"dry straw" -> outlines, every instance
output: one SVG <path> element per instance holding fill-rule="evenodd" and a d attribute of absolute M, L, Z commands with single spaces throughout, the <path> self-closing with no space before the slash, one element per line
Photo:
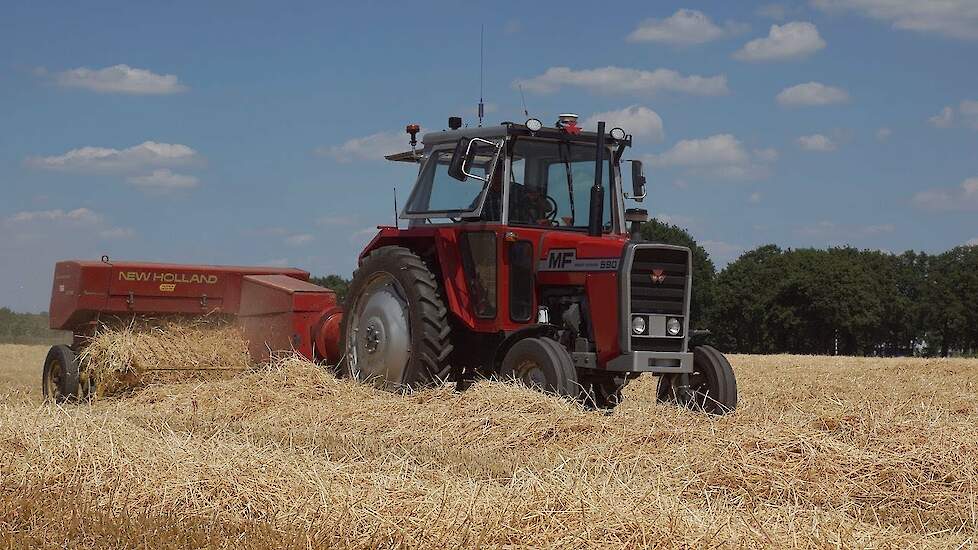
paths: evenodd
<path fill-rule="evenodd" d="M 102 323 L 79 355 L 80 368 L 97 382 L 98 394 L 102 396 L 154 382 L 173 381 L 188 378 L 208 379 L 221 376 L 227 373 L 247 370 L 251 366 L 246 342 L 238 328 L 225 317 L 212 316 L 187 318 L 183 317 L 112 319 Z"/>
<path fill-rule="evenodd" d="M 0 541 L 13 546 L 96 544 L 123 547 L 557 547 L 876 547 L 973 547 L 978 537 L 978 362 L 971 360 L 874 359 L 734 356 L 743 404 L 733 415 L 716 418 L 655 404 L 655 378 L 643 377 L 627 389 L 625 402 L 611 416 L 585 411 L 574 404 L 501 383 L 484 382 L 461 394 L 444 387 L 403 397 L 338 379 L 320 367 L 293 358 L 234 378 L 149 386 L 127 398 L 101 400 L 87 406 L 60 407 L 0 399 Z"/>

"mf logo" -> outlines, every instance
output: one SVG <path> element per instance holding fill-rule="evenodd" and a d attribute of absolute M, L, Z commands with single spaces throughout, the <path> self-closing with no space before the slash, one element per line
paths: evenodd
<path fill-rule="evenodd" d="M 576 259 L 576 251 L 572 249 L 565 250 L 550 250 L 548 257 L 548 269 L 563 269 L 574 263 Z"/>
<path fill-rule="evenodd" d="M 661 284 L 665 282 L 666 278 L 664 270 L 660 269 L 653 269 L 650 275 L 651 279 L 654 284 Z"/>

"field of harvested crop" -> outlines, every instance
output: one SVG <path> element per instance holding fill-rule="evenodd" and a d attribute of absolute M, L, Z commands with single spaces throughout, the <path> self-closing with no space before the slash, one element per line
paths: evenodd
<path fill-rule="evenodd" d="M 473 547 L 742 546 L 974 547 L 978 533 L 978 361 L 734 356 L 743 406 L 732 416 L 714 418 L 654 404 L 654 377 L 643 378 L 628 388 L 626 401 L 612 416 L 583 411 L 571 404 L 507 385 L 484 383 L 461 395 L 445 388 L 404 397 L 355 386 L 295 360 L 270 371 L 215 381 L 160 385 L 86 406 L 59 407 L 40 404 L 38 381 L 44 347 L 0 346 L 0 540 L 4 546 L 221 547 L 383 547 L 396 546 Z"/>

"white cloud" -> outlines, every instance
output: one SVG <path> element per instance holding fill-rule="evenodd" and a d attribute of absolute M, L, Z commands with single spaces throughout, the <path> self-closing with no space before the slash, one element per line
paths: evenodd
<path fill-rule="evenodd" d="M 783 106 L 820 106 L 838 103 L 843 103 L 849 101 L 849 96 L 847 92 L 840 88 L 829 86 L 816 82 L 803 83 L 782 90 L 776 97 L 777 102 Z"/>
<path fill-rule="evenodd" d="M 928 119 L 929 123 L 934 126 L 940 128 L 949 128 L 955 126 L 959 120 L 966 126 L 978 130 L 978 101 L 972 100 L 962 100 L 956 109 L 951 106 L 946 106 L 936 115 Z"/>
<path fill-rule="evenodd" d="M 185 165 L 200 159 L 199 154 L 193 149 L 183 144 L 170 144 L 148 141 L 122 150 L 98 147 L 84 147 L 70 150 L 62 155 L 43 157 L 29 157 L 25 163 L 31 167 L 73 172 L 120 172 L 131 171 L 153 166 L 170 166 Z"/>
<path fill-rule="evenodd" d="M 934 188 L 916 193 L 912 200 L 915 206 L 925 210 L 936 211 L 978 211 L 978 177 L 972 177 L 964 180 L 959 187 L 945 188 Z"/>
<path fill-rule="evenodd" d="M 607 128 L 621 127 L 627 133 L 637 136 L 646 136 L 658 141 L 664 139 L 663 122 L 660 116 L 655 111 L 643 106 L 633 105 L 622 109 L 594 114 L 584 120 L 582 124 L 586 128 L 596 129 L 598 121 L 605 121 Z"/>
<path fill-rule="evenodd" d="M 6 221 L 13 224 L 37 222 L 37 221 L 52 222 L 70 222 L 82 224 L 96 224 L 101 222 L 101 216 L 89 209 L 85 207 L 67 211 L 61 209 L 38 211 L 24 211 L 18 212 L 8 217 Z"/>
<path fill-rule="evenodd" d="M 746 163 L 749 159 L 747 151 L 736 137 L 730 134 L 718 134 L 702 139 L 681 140 L 670 149 L 662 154 L 653 156 L 652 163 L 657 166 L 689 166 L 696 167 L 703 166 Z"/>
<path fill-rule="evenodd" d="M 952 126 L 954 121 L 954 109 L 950 106 L 946 106 L 936 115 L 931 117 L 928 119 L 929 123 L 938 128 L 948 128 Z"/>
<path fill-rule="evenodd" d="M 762 198 L 762 194 L 758 192 L 752 192 L 748 198 L 748 202 L 752 204 L 757 204 L 761 202 Z"/>
<path fill-rule="evenodd" d="M 351 139 L 338 146 L 321 147 L 316 149 L 316 154 L 329 157 L 340 162 L 349 162 L 357 160 L 384 160 L 385 155 L 406 151 L 410 148 L 408 135 L 403 132 L 378 132 L 364 137 Z"/>
<path fill-rule="evenodd" d="M 759 150 L 752 156 L 738 139 L 730 134 L 717 134 L 706 138 L 681 140 L 663 154 L 649 156 L 648 160 L 652 165 L 660 167 L 678 167 L 688 169 L 690 175 L 709 179 L 732 180 L 751 180 L 762 179 L 770 174 L 769 168 L 754 161 L 773 162 L 771 150 Z"/>
<path fill-rule="evenodd" d="M 958 39 L 978 39 L 978 4 L 973 0 L 811 0 L 811 4 L 818 8 L 829 11 L 834 10 L 853 10 L 875 19 L 891 23 L 893 28 L 921 32 L 931 32 Z"/>
<path fill-rule="evenodd" d="M 196 187 L 199 182 L 198 178 L 193 176 L 174 173 L 167 169 L 158 169 L 147 175 L 133 176 L 129 177 L 125 180 L 129 183 L 146 190 L 163 191 L 170 191 L 180 189 L 188 189 Z"/>
<path fill-rule="evenodd" d="M 294 234 L 286 237 L 283 241 L 286 245 L 295 247 L 304 245 L 309 243 L 313 241 L 313 236 L 309 234 Z"/>
<path fill-rule="evenodd" d="M 795 21 L 780 25 L 772 25 L 768 36 L 750 41 L 732 55 L 738 60 L 755 62 L 788 60 L 801 58 L 812 54 L 826 47 L 825 41 L 820 36 L 816 26 L 808 22 L 799 22 Z"/>
<path fill-rule="evenodd" d="M 631 42 L 654 42 L 668 44 L 676 46 L 687 46 L 707 43 L 743 31 L 745 26 L 732 22 L 728 22 L 722 27 L 714 23 L 710 18 L 700 11 L 687 9 L 680 9 L 669 17 L 664 19 L 653 18 L 642 21 L 636 29 L 628 35 L 627 40 Z"/>
<path fill-rule="evenodd" d="M 771 148 L 766 148 L 764 149 L 754 149 L 753 151 L 754 157 L 758 160 L 762 162 L 776 162 L 779 158 L 779 153 L 777 149 Z"/>
<path fill-rule="evenodd" d="M 886 127 L 882 127 L 877 130 L 876 135 L 876 139 L 881 142 L 887 140 L 891 137 L 893 132 L 890 128 Z"/>
<path fill-rule="evenodd" d="M 965 243 L 968 246 L 978 246 L 978 237 L 974 237 L 976 238 L 971 239 Z"/>
<path fill-rule="evenodd" d="M 829 152 L 837 149 L 837 144 L 825 135 L 819 134 L 812 134 L 814 135 L 802 136 L 797 139 L 798 146 L 806 151 L 823 152 Z"/>
<path fill-rule="evenodd" d="M 565 86 L 580 87 L 593 93 L 606 94 L 632 94 L 650 96 L 660 92 L 672 92 L 708 96 L 724 95 L 729 93 L 726 77 L 722 75 L 707 77 L 695 75 L 685 76 L 673 70 L 660 68 L 651 71 L 610 66 L 601 68 L 580 70 L 573 70 L 567 67 L 550 67 L 543 74 L 521 81 L 525 90 L 540 93 L 555 93 Z M 512 86 L 516 87 L 521 82 L 517 82 Z"/>
<path fill-rule="evenodd" d="M 135 231 L 131 228 L 113 227 L 112 228 L 106 229 L 99 232 L 99 237 L 106 240 L 126 239 L 131 238 L 135 235 Z"/>
<path fill-rule="evenodd" d="M 163 76 L 144 69 L 134 68 L 124 64 L 120 64 L 100 69 L 77 68 L 54 74 L 55 82 L 64 87 L 72 87 L 86 89 L 100 93 L 114 93 L 148 95 L 171 94 L 184 91 L 188 88 L 179 82 L 177 76 L 168 74 Z"/>
<path fill-rule="evenodd" d="M 787 8 L 781 4 L 767 4 L 759 7 L 755 10 L 755 14 L 762 17 L 779 21 L 782 21 L 787 18 L 788 12 Z"/>

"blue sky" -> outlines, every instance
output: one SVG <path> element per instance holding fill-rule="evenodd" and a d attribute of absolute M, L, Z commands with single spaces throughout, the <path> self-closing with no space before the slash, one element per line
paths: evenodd
<path fill-rule="evenodd" d="M 479 25 L 486 25 L 485 97 L 491 122 L 523 119 L 516 83 L 522 83 L 530 113 L 549 123 L 564 111 L 616 121 L 637 137 L 633 155 L 646 159 L 651 213 L 690 229 L 721 265 L 760 243 L 938 251 L 978 240 L 978 7 L 974 0 L 815 0 L 799 2 L 591 3 L 552 2 L 426 3 L 93 2 L 89 3 L 7 2 L 0 12 L 0 304 L 24 311 L 46 310 L 54 261 L 72 257 L 247 264 L 282 264 L 350 276 L 358 252 L 377 225 L 392 222 L 392 185 L 403 203 L 414 176 L 410 166 L 383 162 L 382 153 L 408 146 L 403 125 L 418 121 L 426 131 L 444 128 L 448 116 L 459 114 L 472 124 L 479 91 Z"/>

